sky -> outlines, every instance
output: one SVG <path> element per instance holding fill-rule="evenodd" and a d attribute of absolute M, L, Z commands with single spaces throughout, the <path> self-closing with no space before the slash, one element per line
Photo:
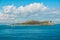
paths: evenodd
<path fill-rule="evenodd" d="M 0 0 L 0 23 L 14 23 L 23 22 L 29 20 L 34 20 L 43 21 L 47 20 L 57 22 L 55 23 L 60 23 L 60 0 Z"/>

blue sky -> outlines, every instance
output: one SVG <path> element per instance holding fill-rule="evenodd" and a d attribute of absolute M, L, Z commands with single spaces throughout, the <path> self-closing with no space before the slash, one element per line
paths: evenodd
<path fill-rule="evenodd" d="M 0 0 L 0 23 L 4 23 L 13 22 L 11 23 L 15 22 L 19 22 L 27 20 L 40 20 L 38 21 L 43 20 L 52 20 L 58 23 L 60 23 L 60 0 Z"/>
<path fill-rule="evenodd" d="M 1 7 L 5 5 L 9 5 L 13 4 L 17 6 L 24 5 L 28 5 L 28 4 L 36 2 L 39 3 L 43 2 L 46 6 L 51 7 L 60 7 L 59 3 L 60 5 L 60 0 L 0 0 L 0 5 Z"/>

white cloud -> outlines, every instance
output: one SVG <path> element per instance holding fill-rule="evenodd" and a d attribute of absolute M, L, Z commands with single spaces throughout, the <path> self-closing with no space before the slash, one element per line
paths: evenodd
<path fill-rule="evenodd" d="M 3 9 L 4 7 L 4 13 L 12 13 L 10 12 L 15 13 L 22 13 L 33 12 L 44 11 L 48 8 L 42 4 L 44 3 L 34 3 L 24 6 L 20 6 L 17 8 L 13 5 L 4 6 Z"/>
<path fill-rule="evenodd" d="M 24 6 L 20 6 L 18 9 L 18 11 L 25 12 L 33 12 L 44 11 L 48 8 L 46 7 L 41 3 L 32 3 L 34 4 L 30 4 L 23 7 Z"/>
<path fill-rule="evenodd" d="M 8 22 L 17 22 L 21 21 L 32 18 L 32 20 L 35 16 L 35 20 L 37 18 L 41 19 L 39 18 L 44 19 L 49 19 L 49 17 L 56 17 L 58 16 L 54 16 L 57 14 L 60 14 L 60 8 L 59 10 L 57 9 L 50 9 L 47 7 L 42 3 L 32 3 L 30 4 L 25 6 L 21 6 L 17 7 L 13 5 L 4 6 L 2 11 L 4 11 L 0 13 L 0 22 L 5 22 L 3 21 Z M 53 15 L 51 14 L 55 14 Z"/>

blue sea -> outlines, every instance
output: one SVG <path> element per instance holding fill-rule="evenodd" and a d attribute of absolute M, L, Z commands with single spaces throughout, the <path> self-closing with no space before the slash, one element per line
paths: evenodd
<path fill-rule="evenodd" d="M 41 26 L 37 25 L 33 26 L 35 25 L 29 26 L 16 26 L 4 25 L 0 25 L 0 40 L 60 40 L 60 24 L 56 24 L 58 25 L 45 26 Z"/>

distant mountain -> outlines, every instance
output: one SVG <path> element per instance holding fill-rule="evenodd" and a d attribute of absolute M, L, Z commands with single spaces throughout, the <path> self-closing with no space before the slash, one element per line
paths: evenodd
<path fill-rule="evenodd" d="M 42 22 L 34 20 L 29 20 L 31 21 L 27 21 L 20 23 L 12 24 L 15 25 L 54 25 L 54 22 L 52 21 L 42 21 Z"/>

